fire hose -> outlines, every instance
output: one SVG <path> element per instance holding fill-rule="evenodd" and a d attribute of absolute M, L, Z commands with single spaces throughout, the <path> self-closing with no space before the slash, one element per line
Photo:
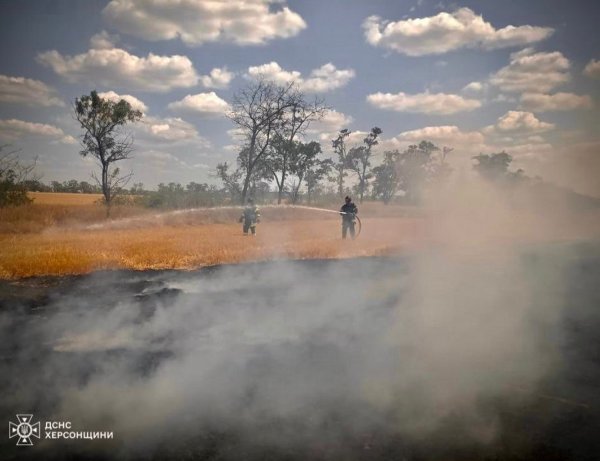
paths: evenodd
<path fill-rule="evenodd" d="M 355 213 L 351 213 L 332 210 L 313 207 L 301 206 L 297 206 L 297 205 L 293 207 L 295 208 L 299 208 L 317 211 L 325 212 L 334 213 L 342 215 L 352 215 L 355 220 L 356 220 L 358 224 L 358 228 L 356 233 L 355 234 L 354 238 L 358 238 L 360 236 L 362 228 L 362 224 L 360 219 Z"/>

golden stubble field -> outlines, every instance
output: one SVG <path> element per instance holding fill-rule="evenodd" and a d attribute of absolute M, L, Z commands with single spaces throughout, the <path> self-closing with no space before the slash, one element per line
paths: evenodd
<path fill-rule="evenodd" d="M 0 279 L 15 279 L 32 276 L 81 274 L 103 269 L 130 269 L 139 270 L 180 269 L 189 270 L 211 265 L 276 259 L 339 258 L 387 255 L 442 248 L 472 257 L 491 250 L 503 253 L 510 245 L 596 239 L 600 233 L 600 213 L 596 210 L 581 212 L 542 208 L 530 210 L 478 205 L 459 199 L 451 207 L 444 203 L 426 209 L 369 202 L 359 206 L 363 227 L 361 236 L 355 241 L 341 240 L 340 218 L 337 214 L 286 206 L 261 206 L 262 220 L 256 237 L 244 236 L 237 220 L 242 210 L 238 207 L 168 211 L 151 210 L 131 205 L 113 207 L 110 219 L 106 220 L 104 207 L 98 203 L 98 195 L 37 193 L 32 205 L 0 209 Z"/>
<path fill-rule="evenodd" d="M 80 194 L 47 194 L 37 193 L 31 206 L 0 210 L 0 278 L 11 279 L 31 276 L 80 274 L 102 269 L 192 269 L 211 265 L 273 259 L 340 258 L 388 254 L 419 246 L 424 239 L 421 228 L 422 220 L 413 210 L 383 206 L 378 204 L 366 204 L 361 210 L 363 229 L 359 239 L 353 241 L 340 239 L 340 219 L 337 215 L 287 207 L 262 207 L 263 218 L 256 237 L 244 236 L 237 221 L 241 209 L 232 208 L 199 210 L 191 212 L 158 212 L 131 206 L 114 207 L 110 221 L 104 218 L 104 208 L 96 203 L 99 197 Z"/>

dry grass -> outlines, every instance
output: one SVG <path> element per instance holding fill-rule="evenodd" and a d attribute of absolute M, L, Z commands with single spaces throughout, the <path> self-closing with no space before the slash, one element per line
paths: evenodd
<path fill-rule="evenodd" d="M 380 254 L 411 246 L 420 240 L 418 231 L 419 219 L 397 217 L 413 213 L 409 210 L 371 205 L 360 212 L 365 224 L 360 240 L 342 242 L 339 238 L 340 228 L 338 215 L 293 208 L 262 207 L 263 223 L 259 225 L 258 237 L 244 237 L 237 221 L 240 211 L 236 207 L 160 213 L 133 206 L 114 207 L 110 221 L 106 220 L 104 207 L 96 202 L 99 197 L 82 194 L 36 194 L 34 203 L 24 207 L 0 209 L 0 277 L 11 279 L 30 276 L 79 274 L 101 269 L 191 269 L 209 265 L 282 258 L 338 258 Z"/>
<path fill-rule="evenodd" d="M 90 194 L 68 193 L 42 192 L 28 192 L 28 196 L 33 199 L 33 203 L 43 205 L 67 205 L 71 206 L 76 205 L 90 205 L 101 202 L 103 198 L 102 194 Z"/>
<path fill-rule="evenodd" d="M 80 274 L 99 269 L 127 268 L 132 269 L 191 269 L 209 265 L 282 258 L 334 258 L 373 255 L 400 249 L 404 246 L 413 246 L 419 239 L 416 220 L 396 219 L 394 223 L 377 221 L 383 218 L 375 218 L 357 241 L 342 242 L 339 238 L 339 223 L 329 220 L 279 221 L 261 225 L 258 237 L 243 236 L 239 224 L 216 224 L 161 226 L 148 228 L 54 231 L 39 234 L 9 235 L 0 235 L 0 277 L 13 279 L 27 276 Z"/>
<path fill-rule="evenodd" d="M 520 240 L 524 242 L 592 237 L 600 232 L 600 216 L 596 213 L 563 221 L 562 226 L 540 222 L 536 215 L 525 214 L 516 220 L 519 225 L 502 226 L 484 221 L 484 233 L 472 228 L 479 221 L 470 215 L 453 223 L 459 227 L 445 225 L 434 217 L 424 218 L 418 209 L 369 203 L 361 206 L 362 234 L 356 241 L 341 241 L 338 214 L 288 207 L 262 207 L 263 222 L 259 226 L 258 237 L 244 237 L 238 220 L 240 208 L 229 207 L 160 213 L 132 206 L 114 207 L 111 220 L 106 220 L 102 205 L 80 203 L 74 198 L 67 198 L 72 204 L 37 203 L 17 208 L 0 209 L 0 278 L 12 279 L 30 276 L 79 274 L 101 269 L 193 269 L 209 265 L 273 259 L 340 258 L 387 254 L 421 248 L 426 245 L 438 245 L 448 241 L 447 232 L 453 233 L 452 241 L 469 247 L 468 251 L 478 251 L 478 244 L 489 244 L 489 238 L 498 243 Z M 464 225 L 470 226 L 467 239 L 456 238 L 465 235 Z"/>

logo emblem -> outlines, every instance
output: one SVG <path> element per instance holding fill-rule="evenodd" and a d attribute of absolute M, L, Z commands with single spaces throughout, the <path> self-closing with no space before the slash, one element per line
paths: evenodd
<path fill-rule="evenodd" d="M 40 438 L 40 422 L 32 424 L 31 423 L 33 416 L 32 414 L 16 414 L 18 423 L 9 422 L 9 438 L 19 437 L 16 446 L 33 446 L 32 437 Z"/>

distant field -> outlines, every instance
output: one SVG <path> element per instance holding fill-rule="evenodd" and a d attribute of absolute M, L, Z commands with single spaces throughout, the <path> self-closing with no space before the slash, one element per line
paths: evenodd
<path fill-rule="evenodd" d="M 28 196 L 33 199 L 35 204 L 46 205 L 88 205 L 93 204 L 102 200 L 102 194 L 90 194 L 68 193 L 42 192 L 29 192 Z"/>
<path fill-rule="evenodd" d="M 33 205 L 0 210 L 0 278 L 16 278 L 40 275 L 61 275 L 85 273 L 99 269 L 121 268 L 140 269 L 191 269 L 208 265 L 281 258 L 336 258 L 382 254 L 414 246 L 423 238 L 419 231 L 420 219 L 412 216 L 414 210 L 372 204 L 362 207 L 363 232 L 358 240 L 341 242 L 339 217 L 335 214 L 288 207 L 262 207 L 263 222 L 259 225 L 257 237 L 244 237 L 237 221 L 241 209 L 235 207 L 208 209 L 191 212 L 173 211 L 161 212 L 133 206 L 122 206 L 113 208 L 110 220 L 106 220 L 104 207 L 97 203 L 100 195 L 53 193 L 35 193 Z"/>
<path fill-rule="evenodd" d="M 192 210 L 156 211 L 130 205 L 114 207 L 108 221 L 103 206 L 94 202 L 94 197 L 81 194 L 38 194 L 33 204 L 21 207 L 0 209 L 0 278 L 11 279 L 31 276 L 81 274 L 100 269 L 193 269 L 209 265 L 275 259 L 342 258 L 390 254 L 415 250 L 442 244 L 450 238 L 454 245 L 472 246 L 476 253 L 477 245 L 491 238 L 498 243 L 518 240 L 523 242 L 554 241 L 597 236 L 600 228 L 600 218 L 597 214 L 575 215 L 570 219 L 553 222 L 542 221 L 535 213 L 522 213 L 507 225 L 501 220 L 495 223 L 493 214 L 482 215 L 460 214 L 457 219 L 452 213 L 436 218 L 415 207 L 387 206 L 377 202 L 359 205 L 363 227 L 361 236 L 355 241 L 342 241 L 340 237 L 340 217 L 334 213 L 325 213 L 304 208 L 267 206 L 260 208 L 264 220 L 258 225 L 258 237 L 244 237 L 237 219 L 240 214 L 240 207 L 223 207 Z"/>

